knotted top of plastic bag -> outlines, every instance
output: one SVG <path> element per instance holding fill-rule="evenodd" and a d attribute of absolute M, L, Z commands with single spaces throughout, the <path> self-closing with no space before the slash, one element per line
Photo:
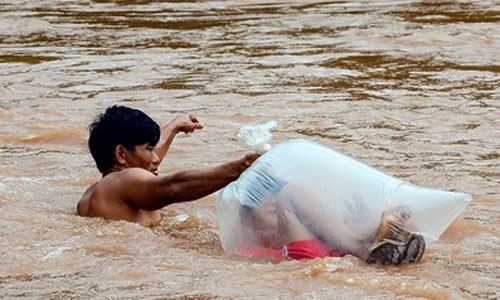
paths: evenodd
<path fill-rule="evenodd" d="M 238 137 L 246 149 L 259 154 L 263 154 L 271 148 L 269 142 L 272 138 L 272 134 L 270 131 L 276 127 L 278 123 L 273 120 L 262 124 L 245 126 L 241 128 L 238 134 Z"/>

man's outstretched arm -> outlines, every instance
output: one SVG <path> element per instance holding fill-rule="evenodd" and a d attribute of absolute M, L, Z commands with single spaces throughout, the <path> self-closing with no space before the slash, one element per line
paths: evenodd
<path fill-rule="evenodd" d="M 212 168 L 197 170 L 182 171 L 160 176 L 156 176 L 145 170 L 135 168 L 125 171 L 122 183 L 124 187 L 120 193 L 124 201 L 137 208 L 148 210 L 156 210 L 171 204 L 196 200 L 212 193 L 224 187 L 236 179 L 258 158 L 258 154 L 248 154 L 241 159 L 223 164 Z"/>

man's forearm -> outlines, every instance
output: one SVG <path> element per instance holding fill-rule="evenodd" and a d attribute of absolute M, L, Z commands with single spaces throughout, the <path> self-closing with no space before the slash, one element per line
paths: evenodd
<path fill-rule="evenodd" d="M 122 196 L 130 200 L 133 206 L 147 210 L 156 210 L 171 204 L 192 201 L 206 196 L 224 187 L 239 177 L 259 156 L 253 152 L 238 160 L 233 161 L 214 167 L 205 169 L 182 171 L 160 176 L 155 176 L 146 171 L 141 172 L 141 169 L 126 173 L 127 174 L 135 174 L 132 179 L 128 189 L 124 190 L 128 193 Z M 136 173 L 141 173 L 142 180 L 138 180 L 139 174 Z"/>
<path fill-rule="evenodd" d="M 165 205 L 195 200 L 206 196 L 224 187 L 238 178 L 243 171 L 248 167 L 243 160 L 239 160 L 220 165 L 216 167 L 202 170 L 191 170 L 178 172 L 164 177 L 165 188 L 169 190 L 167 199 L 162 200 L 166 201 Z"/>
<path fill-rule="evenodd" d="M 160 160 L 160 164 L 163 159 L 172 143 L 176 135 L 179 131 L 177 128 L 175 121 L 174 121 L 166 125 L 163 129 L 162 127 L 160 139 L 156 147 L 156 152 Z"/>

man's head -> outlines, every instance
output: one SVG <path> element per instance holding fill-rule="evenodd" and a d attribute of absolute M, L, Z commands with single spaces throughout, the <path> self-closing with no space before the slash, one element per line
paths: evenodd
<path fill-rule="evenodd" d="M 90 151 L 100 172 L 104 174 L 109 170 L 114 167 L 120 166 L 125 167 L 142 167 L 150 169 L 155 172 L 158 158 L 154 152 L 154 148 L 158 142 L 160 137 L 160 130 L 159 125 L 143 112 L 139 110 L 127 107 L 115 105 L 106 109 L 104 113 L 100 115 L 90 124 L 89 129 L 90 134 L 88 143 Z M 148 160 L 152 160 L 151 164 L 156 166 L 150 167 L 142 166 L 145 164 L 140 160 Z M 145 151 L 149 151 L 151 156 L 149 159 Z"/>

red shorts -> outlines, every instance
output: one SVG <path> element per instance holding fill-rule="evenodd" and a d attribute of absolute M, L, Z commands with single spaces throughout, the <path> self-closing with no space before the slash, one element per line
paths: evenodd
<path fill-rule="evenodd" d="M 343 256 L 341 253 L 335 250 L 329 250 L 320 242 L 316 240 L 296 240 L 298 241 L 293 241 L 284 246 L 283 249 L 275 249 L 263 247 L 246 247 L 237 249 L 236 254 L 251 257 L 265 257 L 278 260 L 285 259 L 285 258 L 293 260 L 310 259 L 328 257 L 339 257 Z"/>

